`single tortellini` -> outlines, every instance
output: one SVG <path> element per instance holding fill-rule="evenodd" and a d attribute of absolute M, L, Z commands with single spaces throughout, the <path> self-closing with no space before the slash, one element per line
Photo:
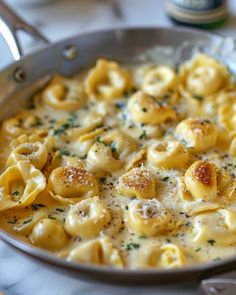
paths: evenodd
<path fill-rule="evenodd" d="M 69 239 L 63 227 L 58 221 L 47 218 L 39 220 L 34 227 L 30 236 L 32 243 L 37 246 L 40 247 L 50 250 L 55 250 L 61 248 L 67 244 L 69 240 Z"/>
<path fill-rule="evenodd" d="M 61 76 L 55 76 L 46 88 L 42 91 L 42 98 L 44 103 L 58 110 L 62 110 L 73 111 L 81 107 L 86 101 L 85 93 L 82 85 L 79 81 L 75 80 L 70 80 L 65 78 Z"/>
<path fill-rule="evenodd" d="M 176 137 L 184 144 L 193 151 L 198 153 L 199 152 L 203 152 L 215 146 L 217 138 L 217 129 L 215 125 L 208 120 L 201 119 L 195 118 L 187 118 L 179 123 L 176 128 L 175 133 Z"/>
<path fill-rule="evenodd" d="M 148 161 L 152 166 L 160 168 L 169 169 L 183 168 L 188 163 L 189 159 L 189 155 L 188 151 L 180 142 L 172 140 L 168 140 L 167 142 L 162 141 L 158 141 L 151 144 L 148 148 L 147 153 L 147 157 Z"/>
<path fill-rule="evenodd" d="M 148 200 L 134 200 L 130 203 L 126 220 L 127 228 L 128 226 L 129 231 L 133 232 L 139 235 L 143 235 L 149 237 L 154 236 L 163 232 L 169 230 L 172 225 L 173 216 L 170 213 L 158 200 L 154 199 Z"/>
<path fill-rule="evenodd" d="M 222 209 L 212 212 L 208 212 L 199 215 L 195 217 L 194 222 L 193 232 L 194 238 L 194 242 L 211 245 L 211 247 L 214 242 L 214 246 L 228 246 L 235 245 L 236 241 L 236 211 L 229 209 Z"/>
<path fill-rule="evenodd" d="M 181 67 L 180 72 L 180 77 L 184 91 L 184 92 L 189 94 L 194 97 L 203 97 L 215 94 L 224 88 L 229 84 L 229 80 L 230 76 L 226 66 L 222 64 L 214 59 L 204 54 L 197 54 L 191 61 L 187 62 Z"/>
<path fill-rule="evenodd" d="M 124 159 L 131 153 L 137 149 L 137 145 L 133 138 L 123 132 L 119 130 L 112 130 L 100 138 L 101 142 L 105 143 L 106 145 L 110 146 L 112 152 L 114 156 L 120 159 Z"/>
<path fill-rule="evenodd" d="M 119 159 L 116 158 L 114 153 L 112 151 L 112 147 L 111 147 L 107 145 L 102 142 L 96 141 L 93 145 L 89 151 L 87 155 L 87 161 L 89 169 L 95 173 L 97 175 L 101 175 L 112 172 L 118 170 L 122 167 L 123 163 L 123 161 Z"/>
<path fill-rule="evenodd" d="M 89 264 L 91 263 L 100 265 L 104 265 L 113 267 L 122 268 L 124 264 L 118 250 L 116 249 L 109 238 L 105 236 L 106 237 L 99 238 L 89 241 L 86 242 L 70 251 L 67 260 L 75 262 L 77 262 Z"/>
<path fill-rule="evenodd" d="M 86 92 L 92 99 L 99 100 L 103 100 L 110 101 L 119 97 L 127 90 L 130 88 L 131 81 L 128 72 L 120 67 L 119 64 L 113 61 L 108 61 L 104 59 L 100 59 L 96 62 L 96 66 L 91 70 L 89 72 L 85 80 L 85 88 Z"/>
<path fill-rule="evenodd" d="M 219 108 L 218 115 L 219 121 L 220 123 L 224 128 L 226 130 L 234 135 L 235 135 L 236 127 L 236 103 L 226 103 L 228 104 L 224 104 Z"/>
<path fill-rule="evenodd" d="M 213 164 L 209 162 L 198 160 L 200 161 L 195 161 L 187 170 L 184 177 L 184 180 L 186 188 L 191 194 L 194 200 L 201 199 L 205 200 L 206 201 L 212 201 L 216 199 L 217 193 L 218 192 L 217 185 L 217 167 Z"/>
<path fill-rule="evenodd" d="M 10 167 L 5 170 L 0 177 L 0 212 L 9 209 L 17 207 L 24 207 L 29 205 L 33 203 L 39 193 L 45 189 L 46 185 L 46 181 L 44 176 L 41 171 L 37 169 L 29 163 L 20 160 L 17 164 Z"/>
<path fill-rule="evenodd" d="M 171 68 L 167 66 L 158 66 L 148 71 L 144 78 L 144 80 L 142 86 L 142 90 L 147 94 L 155 97 L 158 98 L 162 97 L 169 92 L 174 90 L 177 84 L 178 79 L 176 74 L 174 70 Z"/>
<path fill-rule="evenodd" d="M 198 160 L 193 163 L 187 170 L 184 177 L 184 180 L 187 191 L 191 193 L 191 198 L 194 200 L 204 200 L 204 203 L 208 201 L 217 201 L 219 202 L 224 201 L 231 200 L 234 195 L 235 187 L 235 183 L 229 173 L 223 169 L 219 169 L 215 164 L 205 161 Z M 221 197 L 217 199 L 217 196 Z"/>
<path fill-rule="evenodd" d="M 15 116 L 10 118 L 3 121 L 1 130 L 4 136 L 12 138 L 16 138 L 21 135 L 23 134 L 27 134 L 33 131 L 37 125 L 38 126 L 41 123 L 40 118 L 29 113 L 25 111 L 22 111 L 22 112 Z"/>
<path fill-rule="evenodd" d="M 68 234 L 72 236 L 79 236 L 83 238 L 89 238 L 97 236 L 104 227 L 108 224 L 111 219 L 110 213 L 104 202 L 98 197 L 94 197 L 84 200 L 83 200 L 76 204 L 71 206 L 67 214 L 65 221 L 65 228 Z"/>
<path fill-rule="evenodd" d="M 69 166 L 65 167 L 59 167 L 53 170 L 49 177 L 48 182 L 48 188 L 51 193 L 52 197 L 57 199 L 62 202 L 64 201 L 70 203 L 70 201 L 73 203 L 78 201 L 82 198 L 87 198 L 95 196 L 99 193 L 99 188 L 98 183 L 96 179 L 93 174 L 89 172 L 84 169 L 77 166 Z"/>
<path fill-rule="evenodd" d="M 48 156 L 48 152 L 44 144 L 38 141 L 39 142 L 27 143 L 23 143 L 18 146 L 14 149 L 12 151 L 10 155 L 7 160 L 6 165 L 9 166 L 16 164 L 19 161 L 28 161 L 37 168 L 41 170 L 47 161 Z"/>
<path fill-rule="evenodd" d="M 177 245 L 172 243 L 170 243 L 160 246 L 159 244 L 149 245 L 145 247 L 136 253 L 137 254 L 133 257 L 134 263 L 134 267 L 137 268 L 162 268 L 166 269 L 177 268 L 181 267 L 187 264 L 187 259 L 183 249 Z"/>
<path fill-rule="evenodd" d="M 134 197 L 142 199 L 148 199 L 152 198 L 156 196 L 156 185 L 155 180 L 150 171 L 143 167 L 137 167 L 139 168 L 134 168 L 129 171 L 125 174 L 120 177 L 116 185 L 116 190 L 117 190 L 119 194 L 129 197 Z"/>
<path fill-rule="evenodd" d="M 176 120 L 177 116 L 176 113 L 173 108 L 172 108 L 165 103 L 160 103 L 150 96 L 146 94 L 141 91 L 137 91 L 129 100 L 127 106 L 133 120 L 138 123 L 144 124 L 157 125 L 165 122 L 169 120 Z"/>

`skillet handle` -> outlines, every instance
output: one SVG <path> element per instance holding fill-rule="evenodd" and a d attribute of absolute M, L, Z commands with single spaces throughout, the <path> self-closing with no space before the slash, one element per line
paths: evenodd
<path fill-rule="evenodd" d="M 235 295 L 236 293 L 236 280 L 234 279 L 214 278 L 212 279 L 207 279 L 202 281 L 199 290 L 201 295 Z"/>
<path fill-rule="evenodd" d="M 11 9 L 1 0 L 0 1 L 0 31 L 8 46 L 14 59 L 14 60 L 18 61 L 23 55 L 23 51 L 17 35 L 17 31 L 21 30 L 29 34 L 36 39 L 37 39 L 44 43 L 49 43 L 48 39 L 41 34 L 37 29 L 33 27 L 23 20 Z"/>

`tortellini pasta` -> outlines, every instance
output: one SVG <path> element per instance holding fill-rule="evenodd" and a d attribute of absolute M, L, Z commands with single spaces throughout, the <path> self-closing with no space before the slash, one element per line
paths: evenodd
<path fill-rule="evenodd" d="M 134 262 L 134 267 L 139 269 L 140 268 L 166 268 L 164 269 L 173 268 L 178 268 L 187 264 L 187 259 L 185 254 L 183 250 L 177 245 L 172 243 L 169 243 L 162 246 L 160 246 L 160 244 L 149 245 L 145 247 L 136 253 L 133 258 Z"/>
<path fill-rule="evenodd" d="M 140 91 L 136 93 L 129 99 L 128 105 L 128 109 L 131 114 L 132 118 L 135 122 L 145 124 L 156 125 L 160 124 L 169 120 L 176 120 L 177 116 L 176 113 L 173 108 L 172 108 L 165 103 L 161 103 L 157 101 L 150 96 Z"/>
<path fill-rule="evenodd" d="M 153 143 L 153 144 L 149 146 L 147 154 L 147 158 L 150 164 L 154 166 L 154 167 L 167 169 L 180 168 L 185 167 L 189 160 L 189 154 L 187 150 L 180 142 L 172 140 L 169 140 L 165 142 L 161 141 L 157 141 Z"/>
<path fill-rule="evenodd" d="M 109 211 L 103 201 L 98 198 L 99 197 L 96 197 L 84 200 L 83 200 L 76 204 L 71 207 L 66 217 L 65 224 L 65 228 L 67 232 L 71 235 L 77 236 L 81 236 L 83 238 L 88 238 L 92 237 L 97 236 L 102 229 L 110 222 L 111 216 Z"/>
<path fill-rule="evenodd" d="M 174 89 L 176 87 L 178 79 L 176 74 L 174 70 L 169 67 L 165 66 L 159 66 L 155 68 L 154 68 L 147 72 L 147 73 L 144 78 L 144 80 L 142 86 L 143 91 L 149 95 L 159 98 L 163 96 Z"/>
<path fill-rule="evenodd" d="M 151 198 L 155 197 L 156 193 L 156 187 L 155 180 L 152 175 L 150 171 L 143 167 L 138 167 L 140 168 L 134 168 L 129 171 L 125 174 L 120 177 L 117 183 L 116 188 L 118 192 L 122 195 L 129 197 L 135 197 L 143 199 Z"/>
<path fill-rule="evenodd" d="M 96 65 L 88 74 L 85 81 L 85 88 L 87 93 L 92 99 L 99 100 L 104 99 L 108 101 L 115 99 L 123 94 L 127 90 L 130 88 L 130 78 L 128 72 L 120 67 L 119 64 L 113 61 L 108 61 L 104 59 L 99 59 L 96 64 Z"/>
<path fill-rule="evenodd" d="M 235 226 L 236 216 L 236 212 L 230 209 L 221 209 L 214 212 L 208 212 L 199 215 L 195 217 L 194 227 L 193 231 L 194 237 L 194 241 L 200 244 L 206 244 L 211 245 L 214 243 L 215 246 L 226 246 L 235 245 L 236 241 L 236 230 Z"/>
<path fill-rule="evenodd" d="M 17 164 L 18 161 L 28 161 L 38 169 L 42 169 L 46 163 L 48 158 L 48 152 L 47 148 L 45 144 L 39 140 L 36 139 L 36 141 L 28 142 L 24 142 L 16 146 L 12 151 L 6 163 L 7 166 Z"/>
<path fill-rule="evenodd" d="M 214 59 L 204 54 L 198 54 L 190 62 L 186 63 L 181 67 L 180 72 L 180 76 L 184 91 L 192 96 L 207 96 L 212 95 L 216 93 L 224 88 L 229 84 L 229 80 L 230 76 L 226 66 L 220 63 Z"/>
<path fill-rule="evenodd" d="M 140 235 L 149 236 L 147 237 L 154 236 L 162 232 L 166 231 L 170 228 L 172 216 L 168 211 L 157 199 L 152 199 L 143 201 L 141 200 L 133 200 L 129 206 L 127 220 L 127 225 L 130 231 Z"/>
<path fill-rule="evenodd" d="M 1 131 L 6 137 L 15 138 L 23 134 L 27 134 L 31 132 L 36 129 L 37 126 L 40 125 L 40 121 L 39 117 L 32 115 L 25 111 L 22 111 L 22 112 L 15 116 L 11 118 L 4 121 L 2 125 Z M 41 130 L 36 130 L 39 131 Z"/>
<path fill-rule="evenodd" d="M 194 200 L 200 199 L 204 199 L 206 201 L 216 201 L 217 194 L 221 194 L 221 198 L 225 194 L 226 190 L 227 192 L 227 197 L 231 197 L 230 191 L 227 191 L 227 189 L 232 184 L 232 180 L 230 175 L 226 171 L 218 169 L 215 164 L 205 161 L 196 161 L 188 168 L 185 174 L 184 179 L 186 188 L 191 194 Z"/>
<path fill-rule="evenodd" d="M 179 139 L 189 148 L 195 152 L 203 152 L 215 146 L 217 138 L 217 129 L 215 125 L 208 120 L 201 119 L 195 118 L 189 118 L 187 119 L 182 121 L 178 124 L 176 128 L 175 133 L 178 139 Z"/>
<path fill-rule="evenodd" d="M 113 246 L 111 240 L 107 237 L 102 237 L 104 238 L 100 238 L 86 242 L 80 246 L 79 246 L 71 251 L 68 257 L 68 260 L 71 261 L 85 263 L 91 263 L 109 266 L 120 268 L 123 267 L 123 262 L 118 250 Z"/>
<path fill-rule="evenodd" d="M 60 248 L 64 246 L 68 243 L 69 240 L 63 228 L 63 227 L 58 221 L 47 218 L 43 219 L 42 219 L 36 223 L 31 234 L 31 239 L 33 243 L 34 244 L 39 247 L 41 247 L 47 249 L 55 250 Z"/>
<path fill-rule="evenodd" d="M 44 176 L 41 171 L 37 169 L 33 166 L 26 162 L 20 161 L 16 164 L 6 169 L 4 173 L 0 177 L 0 190 L 1 188 L 0 197 L 0 212 L 9 209 L 19 207 L 24 207 L 33 203 L 39 193 L 44 190 L 46 185 L 46 181 Z"/>
<path fill-rule="evenodd" d="M 236 128 L 236 103 L 227 103 L 223 105 L 219 108 L 219 110 L 218 115 L 220 124 L 229 132 L 235 134 Z"/>
<path fill-rule="evenodd" d="M 55 76 L 46 88 L 42 93 L 42 99 L 44 103 L 50 106 L 55 109 L 62 110 L 73 111 L 79 108 L 84 104 L 86 100 L 84 90 L 82 85 L 79 81 L 66 79 L 61 76 Z"/>
<path fill-rule="evenodd" d="M 88 153 L 87 157 L 87 161 L 91 171 L 95 172 L 98 175 L 103 174 L 110 173 L 117 170 L 121 168 L 123 164 L 123 161 L 119 159 L 116 159 L 115 155 L 113 155 L 112 148 L 102 142 L 96 142 L 91 148 Z"/>
<path fill-rule="evenodd" d="M 89 172 L 82 168 L 74 166 L 68 166 L 66 167 L 59 167 L 53 170 L 49 177 L 48 184 L 48 188 L 52 193 L 52 195 L 63 202 L 63 199 L 67 199 L 67 201 L 71 201 L 76 202 L 82 198 L 87 198 L 98 195 L 99 191 L 98 183 L 95 177 Z M 56 197 L 58 195 L 59 199 Z"/>

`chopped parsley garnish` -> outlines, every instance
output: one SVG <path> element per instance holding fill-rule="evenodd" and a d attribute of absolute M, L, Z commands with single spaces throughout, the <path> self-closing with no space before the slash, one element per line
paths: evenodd
<path fill-rule="evenodd" d="M 112 142 L 110 146 L 111 150 L 112 153 L 116 152 L 116 143 L 114 142 Z"/>
<path fill-rule="evenodd" d="M 126 245 L 126 250 L 129 251 L 134 249 L 138 249 L 140 246 L 140 244 L 136 243 L 131 243 L 133 242 L 129 243 Z"/>
<path fill-rule="evenodd" d="M 42 119 L 36 116 L 35 118 L 35 122 L 30 126 L 34 127 L 38 127 L 43 125 Z"/>
<path fill-rule="evenodd" d="M 12 224 L 16 224 L 18 220 L 17 218 L 12 219 L 14 220 L 10 220 L 6 223 Z"/>
<path fill-rule="evenodd" d="M 106 177 L 101 177 L 100 180 L 103 184 L 106 184 Z"/>
<path fill-rule="evenodd" d="M 146 236 L 145 235 L 141 235 L 137 238 L 142 239 L 146 239 Z"/>
<path fill-rule="evenodd" d="M 39 204 L 41 203 L 37 204 L 32 204 L 31 206 L 32 210 L 36 211 L 40 208 L 47 207 L 43 204 Z"/>
<path fill-rule="evenodd" d="M 143 107 L 145 108 L 142 108 L 143 113 L 144 112 L 147 112 L 147 108 Z"/>
<path fill-rule="evenodd" d="M 194 95 L 193 98 L 199 101 L 202 101 L 203 99 L 203 97 L 199 95 Z"/>
<path fill-rule="evenodd" d="M 56 211 L 60 212 L 64 212 L 64 209 L 60 208 L 56 208 Z"/>
<path fill-rule="evenodd" d="M 148 138 L 147 137 L 147 135 L 145 130 L 143 130 L 143 131 L 139 137 L 140 140 Z"/>
<path fill-rule="evenodd" d="M 100 136 L 97 136 L 96 139 L 96 141 L 106 146 L 108 146 L 108 144 L 103 141 L 102 140 Z"/>
<path fill-rule="evenodd" d="M 212 239 L 207 241 L 211 246 L 215 246 L 213 245 L 217 242 L 216 241 Z"/>
<path fill-rule="evenodd" d="M 166 176 L 162 178 L 162 181 L 166 182 L 167 181 L 168 181 L 170 177 L 168 176 Z"/>
<path fill-rule="evenodd" d="M 66 122 L 59 127 L 59 128 L 54 130 L 54 135 L 59 135 L 57 136 L 64 134 L 65 134 L 68 129 L 73 128 L 80 127 L 80 125 L 75 122 L 77 118 L 76 114 L 75 113 L 71 113 L 70 117 L 66 120 L 68 121 Z"/>
<path fill-rule="evenodd" d="M 32 217 L 31 219 L 26 220 L 22 223 L 24 224 L 27 224 L 31 222 L 32 221 Z"/>
<path fill-rule="evenodd" d="M 15 191 L 11 194 L 14 196 L 19 196 L 20 192 L 19 191 Z"/>
<path fill-rule="evenodd" d="M 49 213 L 48 218 L 51 219 L 55 220 L 56 218 L 52 216 L 51 216 Z"/>
<path fill-rule="evenodd" d="M 128 206 L 127 204 L 125 207 L 125 208 L 127 211 L 129 207 Z"/>
<path fill-rule="evenodd" d="M 70 156 L 70 151 L 68 151 L 68 150 L 64 148 L 60 148 L 60 153 L 61 155 Z"/>
<path fill-rule="evenodd" d="M 198 252 L 202 249 L 200 248 L 198 248 L 194 251 L 197 252 Z"/>
<path fill-rule="evenodd" d="M 117 109 L 121 109 L 125 107 L 125 103 L 123 102 L 117 102 L 116 101 L 115 106 Z"/>

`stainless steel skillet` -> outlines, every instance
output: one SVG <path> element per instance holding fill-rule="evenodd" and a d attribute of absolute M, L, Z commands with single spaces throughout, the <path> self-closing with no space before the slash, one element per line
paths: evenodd
<path fill-rule="evenodd" d="M 44 48 L 28 56 L 23 57 L 16 34 L 16 30 L 24 30 L 36 38 L 48 43 L 47 39 L 36 30 L 24 22 L 11 11 L 0 0 L 0 30 L 8 44 L 15 62 L 0 72 L 0 121 L 16 112 L 19 107 L 40 87 L 49 79 L 51 74 L 56 72 L 66 75 L 70 75 L 88 65 L 96 58 L 101 56 L 118 60 L 132 62 L 147 59 L 156 59 L 161 58 L 172 59 L 175 65 L 190 57 L 195 50 L 201 50 L 210 52 L 226 62 L 232 71 L 236 73 L 235 42 L 231 38 L 226 39 L 220 36 L 192 30 L 181 29 L 151 28 L 138 28 L 120 29 L 97 32 L 73 37 L 53 44 L 46 44 Z M 196 281 L 214 274 L 235 269 L 236 263 L 236 257 L 179 269 L 167 270 L 119 270 L 96 266 L 71 263 L 57 258 L 43 251 L 26 244 L 0 230 L 0 238 L 18 251 L 37 261 L 66 274 L 81 279 L 102 281 L 108 283 L 145 284 L 166 284 L 176 282 Z"/>

